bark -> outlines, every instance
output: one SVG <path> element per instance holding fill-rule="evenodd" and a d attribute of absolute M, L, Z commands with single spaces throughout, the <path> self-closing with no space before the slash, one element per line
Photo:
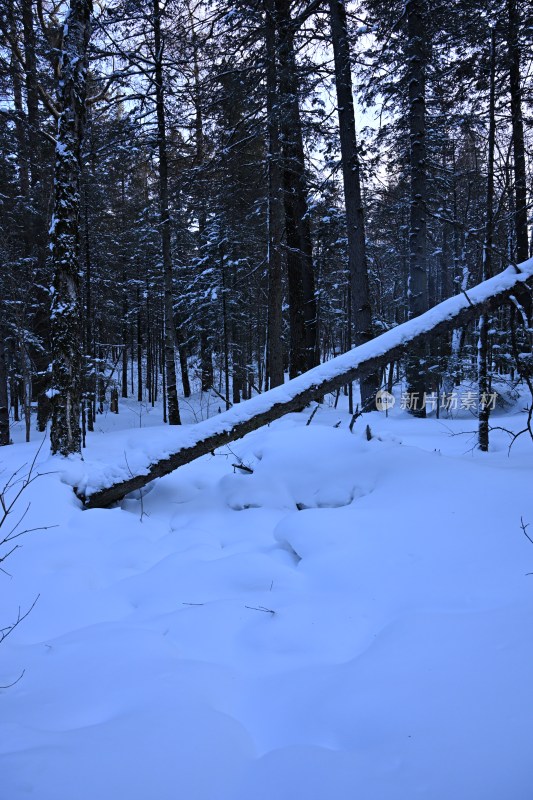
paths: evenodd
<path fill-rule="evenodd" d="M 230 398 L 230 383 L 229 360 L 229 327 L 227 303 L 226 270 L 225 270 L 223 250 L 220 247 L 220 264 L 222 287 L 222 303 L 223 325 L 223 354 L 224 366 L 225 388 L 225 399 L 226 411 L 231 407 Z"/>
<path fill-rule="evenodd" d="M 213 380 L 214 376 L 213 371 L 212 350 L 210 346 L 208 331 L 205 325 L 201 324 L 200 335 L 200 349 L 201 371 L 201 388 L 202 392 L 208 391 L 213 385 Z"/>
<path fill-rule="evenodd" d="M 127 399 L 128 395 L 128 343 L 130 339 L 128 329 L 128 309 L 127 298 L 124 296 L 122 312 L 123 317 L 122 322 L 122 356 L 121 379 L 121 397 Z"/>
<path fill-rule="evenodd" d="M 96 409 L 95 398 L 96 353 L 95 348 L 93 330 L 92 274 L 92 269 L 89 216 L 88 209 L 88 190 L 87 181 L 84 181 L 84 225 L 85 229 L 84 244 L 85 268 L 85 319 L 84 334 L 85 338 L 84 345 L 85 362 L 84 366 L 84 395 L 82 404 L 87 414 L 87 430 L 93 433 Z"/>
<path fill-rule="evenodd" d="M 137 401 L 142 403 L 143 397 L 143 382 L 142 359 L 142 346 L 143 342 L 142 337 L 142 319 L 140 306 L 138 306 L 137 317 Z M 137 302 L 140 303 L 139 293 L 137 291 Z"/>
<path fill-rule="evenodd" d="M 98 347 L 98 356 L 97 363 L 98 361 L 97 378 L 97 400 L 98 398 L 97 409 L 98 413 L 101 414 L 104 412 L 106 396 L 105 373 L 105 354 L 101 343 Z M 100 327 L 99 334 L 102 338 L 102 331 Z"/>
<path fill-rule="evenodd" d="M 162 384 L 163 417 L 163 421 L 165 424 L 168 422 L 167 411 L 167 405 L 166 382 L 166 372 L 164 354 L 164 329 L 161 336 L 161 362 Z"/>
<path fill-rule="evenodd" d="M 360 166 L 357 148 L 351 74 L 351 64 L 347 26 L 346 10 L 344 0 L 329 0 L 331 34 L 334 53 L 336 85 L 346 217 L 349 268 L 351 289 L 350 317 L 357 346 L 373 338 L 372 317 L 366 252 L 365 225 L 360 176 Z M 360 386 L 362 410 L 373 410 L 374 398 L 379 385 L 377 375 L 361 376 Z"/>
<path fill-rule="evenodd" d="M 8 377 L 6 360 L 5 359 L 4 334 L 4 330 L 0 327 L 0 446 L 2 446 L 10 444 L 9 411 Z"/>
<path fill-rule="evenodd" d="M 495 77 L 496 53 L 495 32 L 493 27 L 491 35 L 490 80 L 487 183 L 486 218 L 485 235 L 483 247 L 483 271 L 482 276 L 484 280 L 492 276 L 492 269 L 494 182 L 495 124 Z M 490 406 L 487 400 L 491 390 L 491 378 L 489 368 L 489 340 L 488 333 L 489 321 L 486 314 L 481 314 L 479 322 L 478 360 L 479 417 L 478 438 L 479 449 L 484 452 L 488 452 L 489 444 L 489 428 Z"/>
<path fill-rule="evenodd" d="M 410 211 L 408 292 L 409 316 L 414 317 L 424 312 L 428 307 L 427 249 L 427 214 L 426 210 L 427 194 L 426 163 L 426 99 L 426 26 L 425 21 L 426 9 L 424 0 L 408 0 L 406 7 L 408 41 L 407 41 L 409 109 L 410 157 Z M 418 398 L 418 405 L 410 410 L 414 416 L 425 417 L 425 407 L 422 401 L 426 386 L 426 371 L 425 366 L 427 347 L 426 342 L 420 351 L 412 350 L 407 365 L 407 391 L 414 398 Z"/>
<path fill-rule="evenodd" d="M 241 345 L 240 327 L 235 319 L 233 320 L 231 342 L 232 340 L 231 349 L 232 379 L 232 405 L 240 404 L 243 379 L 241 365 Z"/>
<path fill-rule="evenodd" d="M 276 33 L 274 0 L 265 0 L 265 37 L 267 100 L 268 152 L 268 298 L 267 362 L 269 385 L 270 389 L 284 383 L 282 337 L 282 256 L 281 243 L 283 235 L 283 204 L 281 158 L 279 120 L 279 106 L 277 100 Z"/>
<path fill-rule="evenodd" d="M 31 410 L 32 388 L 32 374 L 31 363 L 25 342 L 21 342 L 20 346 L 22 374 L 22 394 L 25 429 L 25 441 L 30 442 L 31 422 Z"/>
<path fill-rule="evenodd" d="M 195 160 L 195 166 L 198 171 L 198 182 L 203 183 L 202 177 L 202 170 L 204 166 L 205 147 L 202 99 L 200 76 L 198 39 L 192 14 L 189 10 L 189 20 L 191 25 L 193 54 L 193 77 L 194 81 L 193 98 L 195 113 L 195 143 L 196 147 Z M 204 306 L 198 322 L 200 330 L 200 350 L 201 388 L 202 392 L 208 391 L 213 385 L 214 378 L 212 352 L 212 344 L 209 333 L 210 311 L 209 307 L 210 301 L 204 298 Z M 200 251 L 205 244 L 206 240 L 206 212 L 204 192 L 200 191 L 198 222 L 198 236 Z"/>
<path fill-rule="evenodd" d="M 30 183 L 29 174 L 29 162 L 28 145 L 25 127 L 25 119 L 22 94 L 22 81 L 20 71 L 20 66 L 15 56 L 13 56 L 11 62 L 11 74 L 13 86 L 13 94 L 15 113 L 15 130 L 17 142 L 20 190 L 23 197 L 28 198 Z"/>
<path fill-rule="evenodd" d="M 80 403 L 82 384 L 82 341 L 79 275 L 80 227 L 80 182 L 81 168 L 80 153 L 84 130 L 87 61 L 92 5 L 91 0 L 72 0 L 65 24 L 61 68 L 60 92 L 62 109 L 58 124 L 55 168 L 54 205 L 49 244 L 54 271 L 53 292 L 51 314 L 52 372 L 53 402 L 51 436 L 52 453 L 67 455 L 81 452 Z"/>
<path fill-rule="evenodd" d="M 507 0 L 509 65 L 511 107 L 512 135 L 514 162 L 515 192 L 515 215 L 516 259 L 518 263 L 524 261 L 528 256 L 527 200 L 526 193 L 526 174 L 523 117 L 522 115 L 519 32 L 519 15 L 516 0 Z"/>
<path fill-rule="evenodd" d="M 307 201 L 307 188 L 301 119 L 299 105 L 299 89 L 294 47 L 295 26 L 291 16 L 289 0 L 274 0 L 278 38 L 280 128 L 283 162 L 283 178 L 289 300 L 290 338 L 290 376 L 295 377 L 318 363 L 317 340 L 317 318 L 309 211 Z"/>
<path fill-rule="evenodd" d="M 188 371 L 187 350 L 186 344 L 180 338 L 177 342 L 178 354 L 182 379 L 183 393 L 184 397 L 187 398 L 191 396 L 191 389 Z M 178 337 L 178 333 L 181 329 L 181 324 L 179 327 L 175 327 L 177 337 Z"/>
<path fill-rule="evenodd" d="M 128 358 L 129 324 L 128 319 L 129 311 L 128 302 L 127 259 L 123 254 L 121 261 L 122 305 L 121 335 L 122 341 L 121 366 L 121 398 L 128 398 Z M 121 196 L 122 204 L 121 221 L 122 235 L 125 243 L 127 235 L 126 205 L 125 177 L 122 173 L 121 180 Z"/>
<path fill-rule="evenodd" d="M 41 179 L 40 156 L 38 90 L 36 48 L 36 40 L 34 26 L 32 0 L 22 0 L 22 15 L 24 39 L 25 74 L 29 153 L 29 159 L 31 171 L 31 185 L 34 192 L 38 190 Z"/>
<path fill-rule="evenodd" d="M 295 411 L 354 380 L 363 372 L 376 371 L 401 357 L 407 349 L 418 348 L 430 338 L 447 334 L 451 330 L 465 325 L 480 314 L 497 308 L 526 283 L 530 288 L 533 284 L 533 260 L 523 272 L 510 271 L 470 289 L 467 298 L 459 295 L 445 301 L 419 317 L 408 321 L 366 343 L 291 381 L 240 404 L 237 422 L 235 408 L 214 418 L 197 424 L 185 438 L 187 442 L 168 457 L 150 465 L 144 474 L 135 476 L 85 497 L 82 493 L 77 494 L 88 508 L 109 506 L 131 492 L 193 460 L 235 440 L 291 412 Z"/>
<path fill-rule="evenodd" d="M 171 425 L 181 424 L 177 390 L 175 356 L 176 346 L 173 301 L 173 270 L 171 246 L 171 234 L 169 208 L 168 169 L 166 126 L 164 100 L 163 67 L 163 46 L 161 32 L 161 12 L 159 0 L 153 0 L 153 25 L 155 54 L 154 59 L 155 87 L 159 161 L 159 209 L 163 267 L 165 334 L 165 355 L 167 390 L 168 420 Z"/>

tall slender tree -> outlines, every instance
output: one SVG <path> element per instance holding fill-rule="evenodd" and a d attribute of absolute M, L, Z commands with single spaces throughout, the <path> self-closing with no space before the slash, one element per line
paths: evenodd
<path fill-rule="evenodd" d="M 163 42 L 161 32 L 161 8 L 159 0 L 153 0 L 154 65 L 159 163 L 159 192 L 160 230 L 162 249 L 164 292 L 165 359 L 168 413 L 168 420 L 170 425 L 181 424 L 177 389 L 175 360 L 176 344 L 176 336 L 173 301 L 173 268 L 171 244 L 171 233 L 169 207 L 167 138 L 166 132 L 165 103 L 163 76 Z"/>
<path fill-rule="evenodd" d="M 276 34 L 274 0 L 265 0 L 265 38 L 268 146 L 268 209 L 267 213 L 268 241 L 268 373 L 270 389 L 284 382 L 282 338 L 282 272 L 283 262 L 281 246 L 284 222 L 280 138 L 279 117 L 279 105 L 277 99 Z"/>
<path fill-rule="evenodd" d="M 348 250 L 348 260 L 351 288 L 351 317 L 353 321 L 356 346 L 372 339 L 372 315 L 366 249 L 365 224 L 360 173 L 360 166 L 357 145 L 352 89 L 351 64 L 347 25 L 346 9 L 344 0 L 329 0 L 331 36 L 334 53 L 336 87 L 345 203 Z M 376 375 L 365 375 L 360 380 L 362 410 L 373 411 L 378 382 Z"/>
<path fill-rule="evenodd" d="M 5 358 L 4 335 L 4 330 L 0 326 L 0 446 L 7 445 L 10 443 L 9 406 L 8 381 L 7 367 Z"/>
<path fill-rule="evenodd" d="M 286 243 L 289 299 L 290 337 L 290 376 L 294 377 L 317 364 L 317 314 L 310 219 L 307 197 L 307 187 L 302 128 L 299 102 L 300 94 L 296 64 L 294 38 L 299 24 L 292 18 L 290 0 L 275 0 L 278 51 L 280 122 L 281 148 L 282 152 Z"/>
<path fill-rule="evenodd" d="M 54 187 L 54 202 L 49 244 L 54 271 L 51 312 L 52 372 L 52 411 L 51 444 L 52 452 L 67 455 L 81 452 L 80 404 L 82 381 L 82 367 L 81 363 L 82 341 L 79 277 L 81 147 L 84 132 L 87 79 L 87 56 L 91 30 L 92 0 L 72 0 L 64 24 L 60 68 L 60 90 L 61 114 L 58 122 Z"/>
<path fill-rule="evenodd" d="M 425 0 L 407 0 L 405 8 L 407 28 L 407 49 L 408 119 L 410 146 L 409 150 L 410 180 L 409 274 L 408 283 L 408 303 L 410 316 L 417 316 L 428 309 L 427 215 L 426 108 L 427 31 L 426 19 L 427 11 Z M 426 417 L 424 398 L 426 387 L 426 348 L 413 351 L 408 359 L 407 372 L 407 390 L 411 397 L 409 408 L 412 414 L 419 417 Z"/>
<path fill-rule="evenodd" d="M 486 212 L 485 234 L 483 248 L 482 280 L 492 277 L 492 253 L 494 234 L 494 164 L 496 123 L 495 100 L 496 58 L 496 36 L 494 27 L 492 27 L 490 45 L 490 76 L 487 180 Z M 479 320 L 478 363 L 479 413 L 478 443 L 480 451 L 487 452 L 489 447 L 489 426 L 490 408 L 489 395 L 491 388 L 491 383 L 489 365 L 489 337 L 488 333 L 489 321 L 486 313 L 482 313 Z"/>
<path fill-rule="evenodd" d="M 508 45 L 512 135 L 514 165 L 515 213 L 516 261 L 520 263 L 528 258 L 527 196 L 525 156 L 524 129 L 522 107 L 522 96 L 520 66 L 520 57 L 521 53 L 519 39 L 520 17 L 516 0 L 507 0 Z"/>

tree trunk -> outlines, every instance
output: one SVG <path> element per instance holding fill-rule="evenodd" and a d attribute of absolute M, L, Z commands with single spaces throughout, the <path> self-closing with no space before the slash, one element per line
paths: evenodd
<path fill-rule="evenodd" d="M 220 263 L 222 290 L 222 303 L 223 325 L 223 357 L 225 385 L 225 399 L 226 411 L 231 407 L 230 398 L 230 384 L 229 361 L 229 327 L 227 303 L 226 271 L 225 268 L 223 251 L 220 247 Z"/>
<path fill-rule="evenodd" d="M 163 78 L 163 46 L 161 34 L 161 12 L 159 0 L 153 0 L 154 62 L 159 161 L 159 185 L 160 231 L 162 246 L 164 290 L 165 348 L 168 414 L 169 425 L 181 425 L 177 390 L 175 357 L 176 343 L 173 302 L 173 271 L 171 247 L 171 235 L 169 209 L 168 168 Z"/>
<path fill-rule="evenodd" d="M 0 446 L 2 446 L 10 444 L 9 413 L 9 404 L 8 381 L 7 366 L 5 358 L 4 335 L 4 330 L 0 327 Z"/>
<path fill-rule="evenodd" d="M 22 380 L 22 391 L 23 407 L 25 427 L 25 441 L 30 442 L 31 422 L 31 410 L 32 388 L 32 377 L 31 362 L 29 356 L 27 347 L 25 342 L 20 342 L 20 349 Z"/>
<path fill-rule="evenodd" d="M 482 275 L 483 281 L 492 276 L 493 219 L 494 191 L 495 118 L 495 76 L 496 54 L 495 32 L 493 27 L 491 33 L 489 116 L 487 181 L 486 220 L 483 248 L 483 270 Z M 491 389 L 491 379 L 489 367 L 489 340 L 488 333 L 489 321 L 486 314 L 481 314 L 479 322 L 478 365 L 479 415 L 478 442 L 480 451 L 487 452 L 489 447 L 489 428 L 490 406 L 488 399 Z"/>
<path fill-rule="evenodd" d="M 164 353 L 164 329 L 161 336 L 161 346 L 160 350 L 161 360 L 162 388 L 163 414 L 163 421 L 165 424 L 168 422 L 167 411 L 167 404 L 166 381 L 166 371 Z"/>
<path fill-rule="evenodd" d="M 142 346 L 143 342 L 142 337 L 142 321 L 139 292 L 138 290 L 137 295 L 138 308 L 137 313 L 137 402 L 143 402 L 143 382 L 142 359 Z"/>
<path fill-rule="evenodd" d="M 408 41 L 407 46 L 408 68 L 407 79 L 409 95 L 410 171 L 410 209 L 408 294 L 409 316 L 414 317 L 426 311 L 428 306 L 427 245 L 427 218 L 426 139 L 426 102 L 425 98 L 426 66 L 426 8 L 424 0 L 408 0 L 406 7 Z M 425 407 L 427 342 L 423 342 L 421 351 L 412 350 L 407 363 L 407 391 L 411 399 L 409 410 L 416 417 L 426 417 Z"/>
<path fill-rule="evenodd" d="M 52 414 L 51 441 L 52 452 L 67 455 L 81 452 L 80 403 L 82 384 L 82 342 L 79 276 L 80 226 L 80 181 L 81 169 L 80 152 L 84 129 L 87 61 L 92 5 L 91 0 L 71 0 L 70 10 L 65 23 L 60 82 L 62 109 L 58 124 L 55 167 L 54 205 L 49 244 L 54 273 L 51 320 L 53 408 Z"/>
<path fill-rule="evenodd" d="M 516 261 L 521 262 L 527 259 L 528 253 L 526 178 L 524 131 L 521 97 L 520 70 L 519 21 L 519 15 L 516 0 L 507 0 L 508 22 L 508 39 L 511 107 L 512 133 L 514 160 L 515 194 L 515 223 L 516 245 Z"/>
<path fill-rule="evenodd" d="M 127 305 L 127 300 L 124 300 L 123 306 L 122 337 L 121 373 L 121 397 L 127 399 L 128 395 L 128 343 L 129 339 L 127 318 L 128 314 Z"/>
<path fill-rule="evenodd" d="M 275 0 L 276 22 L 278 42 L 280 128 L 282 147 L 285 220 L 289 298 L 290 340 L 290 376 L 294 377 L 317 364 L 317 315 L 312 254 L 312 246 L 306 182 L 302 129 L 299 106 L 299 90 L 294 49 L 294 25 L 291 17 L 289 0 Z"/>
<path fill-rule="evenodd" d="M 22 15 L 24 38 L 25 73 L 26 83 L 26 97 L 28 130 L 29 158 L 31 170 L 31 186 L 34 193 L 39 190 L 39 186 L 41 179 L 39 122 L 36 48 L 36 40 L 34 26 L 32 0 L 22 0 Z"/>
<path fill-rule="evenodd" d="M 344 0 L 329 0 L 331 32 L 335 64 L 335 81 L 336 85 L 346 216 L 349 267 L 351 287 L 350 319 L 354 330 L 356 346 L 362 344 L 373 337 L 369 283 L 367 266 L 364 215 L 360 177 L 360 167 L 357 148 L 351 74 L 351 65 L 347 26 L 346 11 Z M 375 408 L 375 395 L 379 385 L 377 375 L 361 376 L 360 383 L 362 410 L 369 411 Z"/>
<path fill-rule="evenodd" d="M 189 8 L 189 22 L 191 26 L 191 42 L 193 50 L 193 76 L 194 84 L 193 99 L 195 114 L 195 166 L 198 171 L 198 181 L 204 182 L 202 176 L 202 170 L 204 166 L 205 151 L 202 97 L 200 78 L 199 55 L 199 47 L 194 18 Z M 210 318 L 210 300 L 204 299 L 202 312 L 198 322 L 200 330 L 200 355 L 201 391 L 206 392 L 212 387 L 214 382 L 212 345 L 209 328 Z M 206 241 L 206 211 L 204 193 L 200 191 L 200 206 L 198 214 L 198 239 L 200 252 Z"/>
<path fill-rule="evenodd" d="M 279 115 L 279 108 L 277 100 L 276 37 L 275 12 L 274 0 L 265 0 L 265 41 L 266 63 L 268 148 L 268 216 L 267 220 L 268 232 L 268 327 L 267 362 L 269 385 L 270 389 L 284 382 L 282 339 L 282 258 L 281 243 L 283 235 L 283 204 Z"/>
<path fill-rule="evenodd" d="M 19 62 L 13 54 L 11 61 L 11 74 L 13 86 L 13 96 L 15 112 L 15 131 L 17 143 L 17 161 L 19 172 L 19 182 L 21 195 L 26 199 L 29 194 L 30 181 L 29 176 L 29 150 L 26 133 L 25 124 L 25 116 L 23 104 L 22 89 L 22 82 Z M 12 35 L 16 37 L 16 28 L 13 20 L 12 25 L 13 31 Z"/>
<path fill-rule="evenodd" d="M 177 343 L 181 375 L 182 378 L 183 394 L 186 399 L 191 396 L 191 389 L 188 370 L 187 349 L 186 345 L 180 338 Z M 175 327 L 177 337 L 178 335 L 178 331 Z"/>

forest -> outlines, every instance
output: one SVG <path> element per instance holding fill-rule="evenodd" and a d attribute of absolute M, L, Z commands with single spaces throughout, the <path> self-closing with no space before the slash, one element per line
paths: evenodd
<path fill-rule="evenodd" d="M 118 411 L 119 398 L 134 397 L 153 406 L 161 398 L 164 422 L 180 424 L 180 405 L 196 390 L 211 391 L 225 409 L 362 343 L 529 256 L 527 191 L 531 184 L 531 8 L 509 3 L 366 3 L 348 6 L 338 2 L 189 3 L 73 3 L 67 26 L 65 4 L 10 0 L 1 13 L 2 291 L 0 374 L 0 442 L 9 443 L 9 417 L 24 420 L 29 440 L 34 410 L 39 432 L 52 414 L 52 451 L 77 452 L 104 406 Z M 528 292 L 514 302 L 435 341 L 361 382 L 361 408 L 370 408 L 378 385 L 391 388 L 404 378 L 419 400 L 412 412 L 424 416 L 423 392 L 448 393 L 465 378 L 480 381 L 482 394 L 490 388 L 492 374 L 528 376 Z M 352 384 L 345 386 L 353 410 Z M 479 445 L 487 448 L 487 430 Z"/>
<path fill-rule="evenodd" d="M 7 0 L 0 2 L 0 768 L 6 800 L 117 800 L 300 800 L 530 800 L 533 523 L 531 488 L 533 423 L 533 5 L 529 0 Z"/>

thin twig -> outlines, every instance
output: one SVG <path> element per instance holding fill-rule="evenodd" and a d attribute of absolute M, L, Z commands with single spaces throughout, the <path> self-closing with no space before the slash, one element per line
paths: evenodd
<path fill-rule="evenodd" d="M 359 411 L 359 404 L 358 406 L 357 404 L 355 413 L 353 414 L 349 425 L 349 430 L 351 434 L 353 432 L 353 428 L 358 417 L 362 416 L 363 411 Z"/>
<path fill-rule="evenodd" d="M 466 291 L 461 286 L 461 291 L 467 300 L 470 306 L 473 307 L 474 305 L 468 295 Z"/>
<path fill-rule="evenodd" d="M 232 463 L 232 467 L 240 470 L 245 472 L 249 474 L 253 474 L 254 470 L 250 467 L 246 465 L 243 463 Z"/>
<path fill-rule="evenodd" d="M 318 402 L 316 406 L 314 409 L 311 414 L 306 423 L 306 426 L 309 426 L 318 410 L 320 405 Z"/>
<path fill-rule="evenodd" d="M 11 683 L 6 685 L 0 685 L 0 690 L 12 688 L 15 685 L 21 680 L 25 673 L 25 669 L 23 669 L 21 673 L 17 679 Z"/>
<path fill-rule="evenodd" d="M 252 610 L 254 610 L 261 611 L 265 613 L 269 613 L 273 615 L 275 615 L 275 611 L 262 606 L 254 607 L 250 607 L 252 606 L 245 605 L 245 608 Z"/>
<path fill-rule="evenodd" d="M 529 527 L 529 523 L 524 523 L 523 517 L 522 516 L 520 522 L 521 522 L 520 526 L 524 534 L 531 543 L 533 544 L 533 539 L 527 532 L 527 528 Z"/>
<path fill-rule="evenodd" d="M 20 607 L 19 607 L 16 621 L 12 624 L 1 629 L 0 630 L 0 643 L 4 641 L 18 626 L 31 612 L 35 606 L 41 594 L 38 594 L 29 608 L 25 613 L 21 615 Z"/>

